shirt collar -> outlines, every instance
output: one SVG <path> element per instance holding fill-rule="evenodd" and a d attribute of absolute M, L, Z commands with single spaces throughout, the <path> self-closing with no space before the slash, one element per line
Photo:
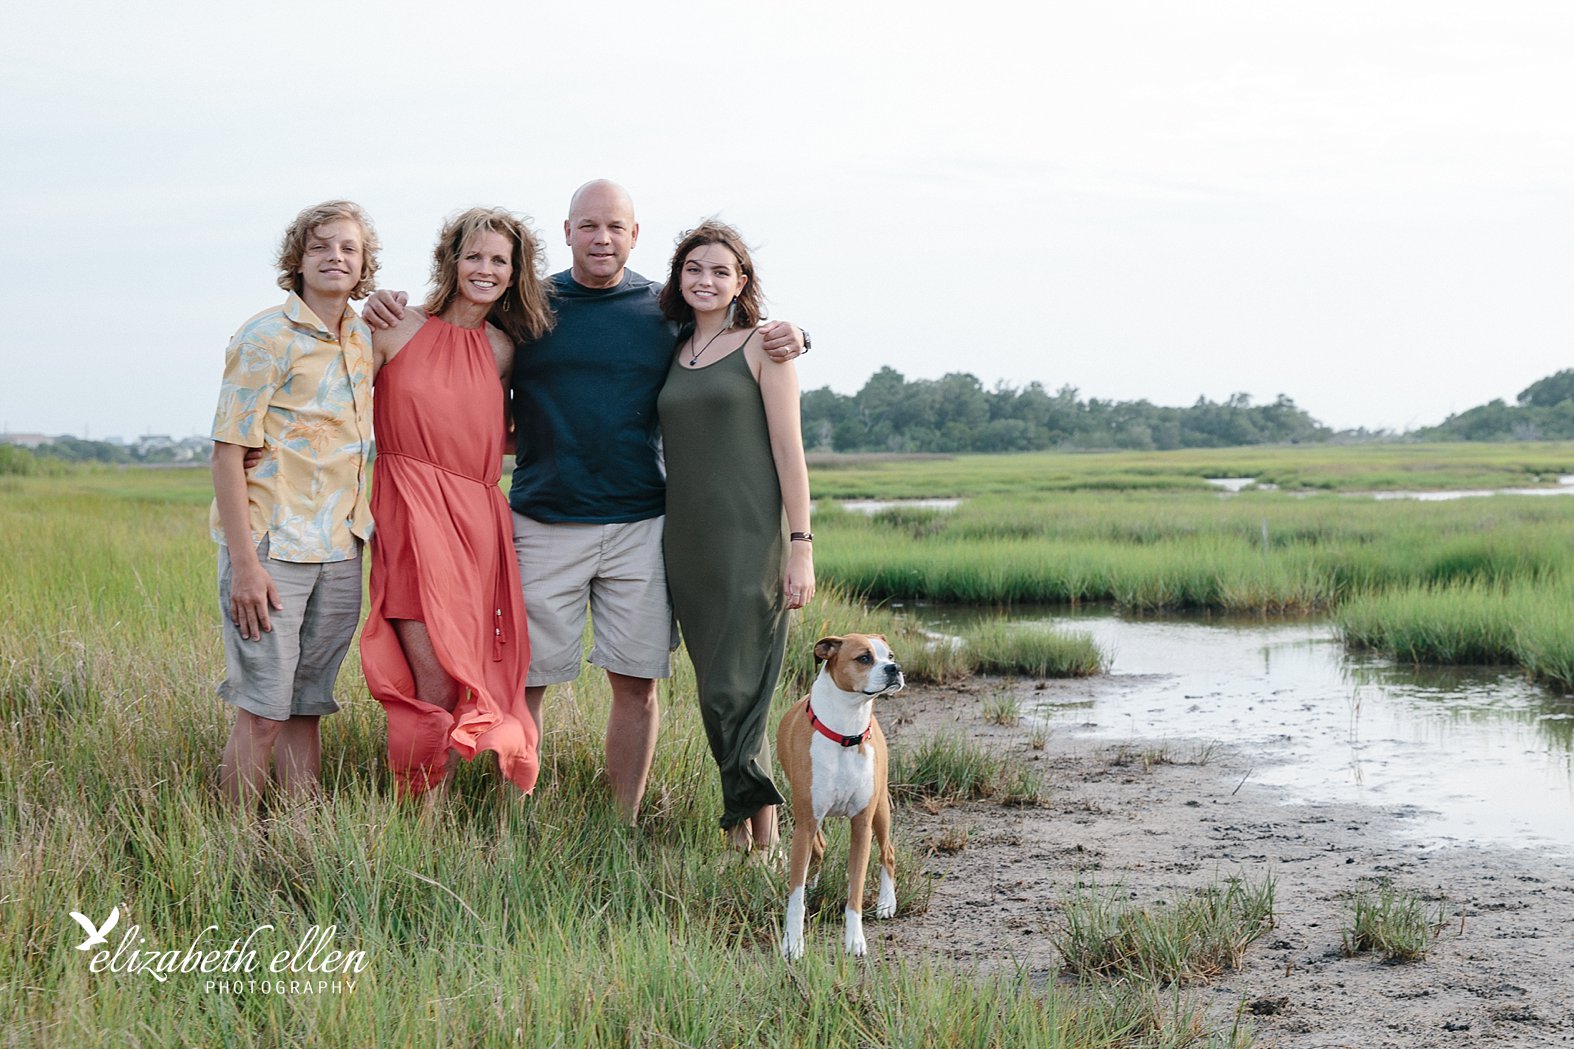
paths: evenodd
<path fill-rule="evenodd" d="M 324 321 L 316 315 L 298 294 L 292 291 L 288 295 L 284 308 L 285 315 L 295 325 L 315 331 L 330 339 L 338 339 L 338 331 L 330 330 Z M 346 304 L 344 314 L 340 319 L 341 326 L 347 321 L 354 319 L 356 315 L 353 309 Z"/>

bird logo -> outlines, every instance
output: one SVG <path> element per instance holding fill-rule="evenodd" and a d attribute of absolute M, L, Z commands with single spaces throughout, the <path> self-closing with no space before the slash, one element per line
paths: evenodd
<path fill-rule="evenodd" d="M 107 936 L 120 920 L 120 908 L 116 906 L 101 927 L 97 926 L 87 917 L 83 914 L 75 911 L 69 912 L 71 917 L 81 926 L 88 937 L 84 942 L 78 945 L 76 949 L 80 951 L 86 951 L 107 941 Z"/>

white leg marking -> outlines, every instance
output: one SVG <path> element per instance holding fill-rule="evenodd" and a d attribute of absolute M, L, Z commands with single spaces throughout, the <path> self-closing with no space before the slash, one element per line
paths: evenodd
<path fill-rule="evenodd" d="M 855 911 L 849 906 L 845 911 L 845 922 L 844 949 L 846 953 L 856 956 L 865 956 L 867 949 L 866 940 L 863 932 L 861 912 Z"/>
<path fill-rule="evenodd" d="M 784 958 L 790 961 L 802 956 L 804 947 L 805 890 L 801 887 L 792 891 L 788 899 L 781 951 Z"/>
<path fill-rule="evenodd" d="M 893 917 L 896 912 L 897 904 L 893 878 L 883 866 L 879 868 L 879 887 L 877 900 L 876 915 L 882 919 Z"/>

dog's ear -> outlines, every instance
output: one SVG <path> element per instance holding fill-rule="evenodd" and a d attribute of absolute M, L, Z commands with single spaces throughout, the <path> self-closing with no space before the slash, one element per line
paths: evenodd
<path fill-rule="evenodd" d="M 819 663 L 827 662 L 840 648 L 844 640 L 841 636 L 827 636 L 816 642 L 813 652 L 815 660 Z"/>

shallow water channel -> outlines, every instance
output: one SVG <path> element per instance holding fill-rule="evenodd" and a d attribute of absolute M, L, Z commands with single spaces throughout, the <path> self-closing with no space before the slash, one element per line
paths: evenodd
<path fill-rule="evenodd" d="M 1362 803 L 1401 808 L 1410 834 L 1427 846 L 1492 844 L 1574 855 L 1574 703 L 1500 669 L 1418 669 L 1346 653 L 1326 620 L 1126 619 L 1104 610 L 1080 613 L 1016 611 L 1013 621 L 1090 633 L 1111 656 L 1110 673 L 1033 712 L 1053 731 L 1099 740 L 1129 741 L 1137 751 L 1165 747 L 1171 760 L 1195 760 L 1210 741 L 1243 746 L 1258 759 L 1248 778 L 1280 789 L 1290 801 Z M 905 611 L 945 634 L 978 617 L 978 611 L 909 605 Z"/>

